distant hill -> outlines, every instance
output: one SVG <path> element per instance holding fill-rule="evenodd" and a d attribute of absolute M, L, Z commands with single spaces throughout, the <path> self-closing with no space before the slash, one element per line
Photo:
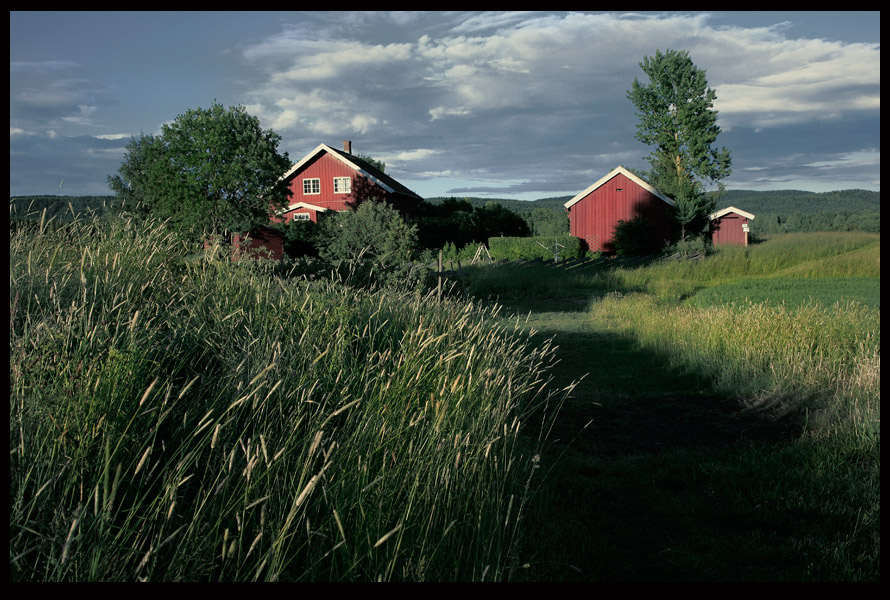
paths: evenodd
<path fill-rule="evenodd" d="M 758 235 L 782 232 L 857 230 L 880 232 L 880 192 L 857 189 L 851 189 L 819 193 L 796 190 L 763 191 L 741 190 L 729 190 L 717 200 L 717 209 L 733 206 L 757 216 L 751 226 L 751 234 Z M 559 196 L 530 201 L 504 199 L 458 198 L 468 201 L 474 206 L 481 206 L 488 202 L 496 202 L 525 218 L 534 232 L 538 231 L 540 224 L 549 221 L 541 212 L 565 214 L 564 204 L 574 196 Z M 446 198 L 430 198 L 429 203 L 441 202 Z M 568 231 L 568 219 L 562 228 Z"/>
<path fill-rule="evenodd" d="M 796 190 L 758 191 L 748 190 L 729 190 L 718 200 L 717 209 L 733 206 L 754 214 L 762 213 L 777 214 L 812 213 L 824 211 L 857 213 L 880 211 L 880 192 L 857 189 L 852 189 L 818 193 Z M 517 212 L 531 211 L 535 208 L 548 208 L 564 210 L 564 204 L 574 196 L 568 195 L 528 201 L 498 198 L 463 198 L 475 206 L 481 206 L 488 202 L 495 202 Z M 446 197 L 428 198 L 427 201 L 434 203 L 444 201 Z"/>
<path fill-rule="evenodd" d="M 741 190 L 729 190 L 718 200 L 717 209 L 733 206 L 758 216 L 752 224 L 752 233 L 763 234 L 780 231 L 846 230 L 851 229 L 880 232 L 880 193 L 861 189 L 851 189 L 819 193 L 796 190 L 763 191 Z M 554 228 L 568 232 L 568 220 L 565 216 L 564 204 L 574 196 L 567 195 L 528 201 L 506 198 L 477 198 L 456 196 L 428 198 L 427 202 L 437 204 L 449 198 L 465 200 L 475 207 L 481 207 L 490 202 L 494 202 L 520 215 L 529 225 L 534 234 Z M 11 196 L 11 219 L 24 218 L 29 211 L 34 219 L 45 209 L 47 218 L 54 217 L 60 220 L 68 220 L 74 215 L 98 210 L 101 214 L 118 202 L 115 196 L 48 196 Z"/>
<path fill-rule="evenodd" d="M 739 190 L 729 190 L 718 201 L 718 209 L 732 206 L 757 215 L 758 213 L 781 214 L 827 212 L 846 212 L 855 213 L 880 211 L 880 192 L 857 189 L 851 189 L 819 193 L 796 190 L 759 191 Z"/>

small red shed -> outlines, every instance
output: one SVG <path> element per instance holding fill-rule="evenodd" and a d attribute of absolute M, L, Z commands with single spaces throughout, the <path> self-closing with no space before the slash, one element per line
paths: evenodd
<path fill-rule="evenodd" d="M 235 261 L 244 256 L 256 258 L 267 258 L 277 260 L 283 259 L 285 238 L 283 233 L 272 228 L 262 225 L 253 228 L 248 232 L 231 234 L 231 260 Z M 206 237 L 202 243 L 205 250 L 209 249 L 213 243 L 212 237 Z"/>
<path fill-rule="evenodd" d="M 328 211 L 342 211 L 355 208 L 364 200 L 376 200 L 386 202 L 405 215 L 410 215 L 422 198 L 403 185 L 368 162 L 352 154 L 351 141 L 345 141 L 343 151 L 337 150 L 325 144 L 321 144 L 305 156 L 281 177 L 287 182 L 290 191 L 289 206 L 272 216 L 272 222 L 288 222 L 295 219 L 318 221 L 319 215 Z"/>
<path fill-rule="evenodd" d="M 709 215 L 709 228 L 713 245 L 739 245 L 748 246 L 749 221 L 754 219 L 755 215 L 731 206 L 715 212 Z"/>
<path fill-rule="evenodd" d="M 233 251 L 233 259 L 239 257 L 243 254 L 254 257 L 268 258 L 278 260 L 283 259 L 285 236 L 281 232 L 266 226 L 258 226 L 245 234 L 234 234 L 232 239 Z"/>
<path fill-rule="evenodd" d="M 611 253 L 615 252 L 614 231 L 619 221 L 630 221 L 640 216 L 652 225 L 651 232 L 654 241 L 660 244 L 670 239 L 672 224 L 670 210 L 674 202 L 655 188 L 623 167 L 619 166 L 565 203 L 570 223 L 570 234 L 586 241 L 589 251 Z"/>

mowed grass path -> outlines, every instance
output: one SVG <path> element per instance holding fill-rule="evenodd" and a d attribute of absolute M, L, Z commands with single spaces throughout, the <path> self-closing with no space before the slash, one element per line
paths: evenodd
<path fill-rule="evenodd" d="M 780 418 L 744 408 L 738 400 L 717 393 L 708 374 L 672 367 L 670 357 L 646 348 L 608 321 L 608 313 L 589 309 L 604 292 L 585 294 L 562 282 L 556 294 L 506 294 L 498 299 L 543 341 L 553 338 L 559 360 L 551 372 L 556 387 L 576 386 L 557 418 L 550 445 L 541 458 L 546 480 L 526 523 L 522 577 L 530 581 L 870 581 L 880 580 L 879 443 L 849 443 L 804 435 L 805 421 L 797 414 Z"/>
<path fill-rule="evenodd" d="M 795 562 L 795 556 L 784 556 L 776 534 L 756 525 L 758 511 L 769 512 L 754 490 L 741 489 L 734 478 L 757 478 L 765 460 L 780 460 L 782 444 L 791 441 L 800 432 L 793 421 L 773 421 L 742 413 L 735 402 L 709 393 L 707 382 L 693 374 L 681 374 L 666 367 L 663 358 L 640 348 L 633 340 L 598 329 L 579 312 L 543 312 L 530 314 L 528 325 L 539 330 L 542 337 L 555 337 L 560 361 L 553 371 L 556 386 L 569 385 L 586 373 L 558 417 L 551 447 L 542 467 L 551 469 L 530 530 L 538 537 L 531 544 L 527 573 L 530 580 L 591 581 L 676 581 L 806 579 L 804 571 L 789 575 L 786 564 Z"/>

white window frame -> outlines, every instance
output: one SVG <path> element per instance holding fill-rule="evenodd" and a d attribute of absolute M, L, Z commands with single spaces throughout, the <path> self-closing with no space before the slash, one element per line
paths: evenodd
<path fill-rule="evenodd" d="M 321 193 L 320 188 L 320 178 L 305 178 L 302 180 L 303 188 L 303 195 L 318 195 Z"/>
<path fill-rule="evenodd" d="M 298 212 L 293 214 L 292 219 L 294 221 L 303 221 L 310 220 L 310 214 L 308 213 L 302 212 Z"/>
<path fill-rule="evenodd" d="M 351 177 L 333 177 L 333 188 L 335 194 L 351 194 Z"/>

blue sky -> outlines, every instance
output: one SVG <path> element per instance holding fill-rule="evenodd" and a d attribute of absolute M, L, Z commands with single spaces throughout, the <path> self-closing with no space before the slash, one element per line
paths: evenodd
<path fill-rule="evenodd" d="M 880 12 L 351 12 L 10 12 L 10 194 L 109 195 L 106 178 L 117 171 L 131 137 L 153 133 L 189 109 L 219 104 L 243 106 L 282 137 L 280 149 L 296 162 L 321 142 L 337 147 L 351 139 L 354 151 L 385 161 L 388 173 L 424 197 L 463 196 L 532 199 L 576 194 L 618 165 L 645 170 L 649 148 L 635 139 L 637 116 L 626 94 L 635 78 L 647 81 L 638 64 L 657 50 L 687 50 L 717 94 L 718 123 L 723 131 L 716 143 L 732 151 L 733 173 L 725 182 L 729 189 L 797 189 L 820 191 L 853 188 L 880 190 Z"/>

